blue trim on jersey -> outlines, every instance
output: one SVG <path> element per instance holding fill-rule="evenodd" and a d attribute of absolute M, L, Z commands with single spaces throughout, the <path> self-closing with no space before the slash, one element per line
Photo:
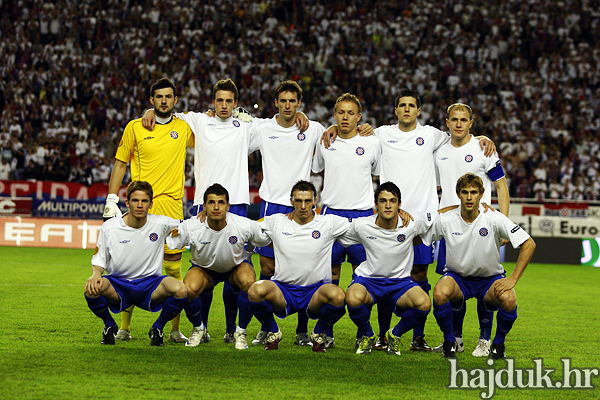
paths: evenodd
<path fill-rule="evenodd" d="M 463 306 L 465 301 L 471 298 L 476 298 L 483 301 L 487 292 L 495 281 L 501 279 L 505 278 L 505 273 L 491 276 L 492 277 L 465 277 L 453 272 L 448 272 L 443 276 L 449 276 L 453 278 L 459 287 L 463 295 L 463 299 L 458 308 L 458 303 L 452 304 L 454 310 L 459 311 Z M 485 306 L 488 311 L 497 311 L 500 306 L 492 306 L 491 304 L 484 302 Z"/>
<path fill-rule="evenodd" d="M 501 165 L 499 163 L 496 166 L 488 171 L 487 174 L 492 181 L 496 181 L 506 176 Z"/>
<path fill-rule="evenodd" d="M 109 305 L 110 310 L 116 314 L 134 305 L 145 310 L 153 312 L 157 312 L 162 309 L 163 303 L 151 304 L 151 297 L 156 289 L 167 276 L 152 276 L 131 280 L 116 277 L 109 275 L 103 276 L 109 281 L 119 296 L 121 301 L 119 306 Z"/>
<path fill-rule="evenodd" d="M 233 214 L 247 218 L 247 211 L 248 205 L 246 204 L 238 204 L 234 205 L 230 204 L 229 208 L 229 212 Z M 190 211 L 191 216 L 195 216 L 203 210 L 203 205 L 201 204 L 199 205 L 193 206 L 191 210 Z"/>
<path fill-rule="evenodd" d="M 413 247 L 414 251 L 414 259 L 413 264 L 416 265 L 431 264 L 434 260 L 434 248 L 433 243 L 431 246 L 427 246 L 424 244 Z"/>
<path fill-rule="evenodd" d="M 260 214 L 259 213 L 260 218 L 276 214 L 288 214 L 293 212 L 293 207 L 262 201 L 261 205 Z M 263 247 L 255 247 L 254 251 L 260 255 L 265 257 L 274 258 L 274 252 L 273 248 L 267 246 Z"/>
<path fill-rule="evenodd" d="M 348 247 L 345 247 L 336 241 L 333 245 L 332 252 L 332 265 L 342 264 L 347 259 L 348 262 L 353 265 L 359 265 L 366 260 L 366 253 L 363 244 L 355 244 Z M 325 215 L 329 214 L 344 217 L 350 220 L 357 218 L 372 216 L 374 212 L 372 209 L 364 210 L 349 210 L 333 209 L 326 206 L 321 211 L 321 215 Z"/>
<path fill-rule="evenodd" d="M 278 318 L 282 319 L 303 309 L 309 317 L 313 319 L 319 318 L 318 317 L 309 315 L 308 308 L 310 301 L 317 290 L 326 283 L 324 282 L 319 282 L 315 284 L 307 286 L 294 285 L 272 280 L 280 289 L 286 302 L 286 307 L 285 312 L 273 312 Z"/>
<path fill-rule="evenodd" d="M 378 303 L 385 304 L 399 316 L 401 315 L 403 310 L 397 314 L 396 310 L 396 305 L 398 301 L 407 291 L 413 287 L 418 287 L 420 286 L 409 277 L 405 278 L 372 278 L 355 275 L 349 287 L 355 284 L 359 284 L 365 287 L 374 300 L 374 304 Z"/>

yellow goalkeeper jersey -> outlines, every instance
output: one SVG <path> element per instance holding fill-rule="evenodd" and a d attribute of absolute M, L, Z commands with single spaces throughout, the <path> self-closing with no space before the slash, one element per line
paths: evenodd
<path fill-rule="evenodd" d="M 153 186 L 154 197 L 163 196 L 168 196 L 175 200 L 181 200 L 184 195 L 186 147 L 194 147 L 195 136 L 187 123 L 174 116 L 168 124 L 156 124 L 154 130 L 150 131 L 143 127 L 141 118 L 130 121 L 125 129 L 117 150 L 115 158 L 126 163 L 131 162 L 131 180 L 143 180 L 148 182 Z"/>

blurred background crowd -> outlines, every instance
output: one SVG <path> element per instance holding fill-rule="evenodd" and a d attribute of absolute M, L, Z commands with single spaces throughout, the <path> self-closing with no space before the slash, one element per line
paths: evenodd
<path fill-rule="evenodd" d="M 474 112 L 473 133 L 487 135 L 497 144 L 513 198 L 600 200 L 600 0 L 458 0 L 368 1 L 235 0 L 125 1 L 112 0 L 0 1 L 0 142 L 1 148 L 0 179 L 35 179 L 80 182 L 107 182 L 118 142 L 128 120 L 140 117 L 149 106 L 148 89 L 159 77 L 169 77 L 178 85 L 178 111 L 204 111 L 211 107 L 211 88 L 218 79 L 233 78 L 240 90 L 240 105 L 261 118 L 275 115 L 271 92 L 280 79 L 296 79 L 304 89 L 303 111 L 312 119 L 331 125 L 334 100 L 345 91 L 358 95 L 364 106 L 362 121 L 377 126 L 397 123 L 394 113 L 394 98 L 402 87 L 412 88 L 422 95 L 421 123 L 445 129 L 446 107 L 456 101 L 470 104 Z M 251 156 L 251 183 L 258 187 L 260 176 L 259 156 Z M 193 184 L 192 155 L 188 164 L 188 184 Z"/>

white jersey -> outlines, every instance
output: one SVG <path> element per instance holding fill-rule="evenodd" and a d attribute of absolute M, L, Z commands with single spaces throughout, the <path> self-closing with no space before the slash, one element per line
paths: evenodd
<path fill-rule="evenodd" d="M 341 210 L 365 210 L 372 209 L 374 201 L 374 193 L 372 181 L 372 175 L 379 175 L 379 162 L 381 155 L 381 149 L 378 138 L 374 136 L 363 137 L 359 135 L 349 139 L 337 138 L 327 150 L 323 144 L 317 144 L 312 167 L 313 172 L 317 173 L 325 169 L 324 178 L 324 186 L 321 196 L 323 203 L 329 208 Z"/>
<path fill-rule="evenodd" d="M 402 208 L 410 213 L 437 211 L 438 203 L 435 169 L 433 152 L 450 140 L 450 136 L 446 133 L 428 125 L 424 126 L 418 123 L 414 131 L 406 132 L 401 131 L 397 125 L 387 125 L 376 129 L 375 133 L 381 141 L 382 153 L 380 167 L 380 183 L 391 181 L 399 187 L 401 194 Z"/>
<path fill-rule="evenodd" d="M 261 121 L 253 127 L 250 142 L 250 152 L 261 150 L 263 179 L 259 190 L 259 194 L 262 200 L 272 203 L 289 206 L 291 188 L 300 180 L 310 181 L 311 164 L 315 146 L 326 129 L 318 122 L 310 121 L 308 129 L 302 133 L 296 125 L 289 128 L 284 128 L 277 123 L 276 116 L 270 119 Z"/>
<path fill-rule="evenodd" d="M 267 246 L 270 242 L 269 237 L 260 229 L 255 221 L 228 212 L 226 216 L 227 225 L 218 232 L 210 228 L 207 221 L 202 223 L 198 218 L 191 218 L 181 223 L 175 231 L 166 240 L 168 246 L 172 251 L 190 245 L 192 255 L 191 262 L 201 267 L 222 273 L 230 270 L 250 258 L 251 254 L 243 248 L 246 240 L 256 246 Z"/>
<path fill-rule="evenodd" d="M 470 141 L 466 144 L 460 147 L 455 147 L 449 142 L 444 145 L 436 151 L 435 156 L 436 172 L 439 178 L 439 185 L 442 189 L 442 193 L 439 208 L 455 205 L 460 205 L 460 200 L 456 193 L 456 183 L 461 176 L 469 172 L 478 176 L 483 179 L 484 191 L 481 202 L 491 205 L 491 180 L 487 173 L 498 165 L 500 161 L 496 153 L 490 157 L 486 157 L 481 149 L 479 140 L 471 135 Z"/>
<path fill-rule="evenodd" d="M 432 223 L 432 219 L 438 213 L 433 214 L 414 215 L 415 220 L 410 222 L 407 227 L 401 227 L 403 220 L 399 219 L 396 229 L 385 229 L 376 225 L 377 215 L 354 219 L 349 230 L 338 240 L 342 245 L 347 246 L 354 244 L 363 244 L 366 254 L 366 261 L 362 262 L 355 270 L 356 275 L 372 278 L 403 278 L 410 277 L 414 259 L 413 240 L 416 236 L 427 232 Z"/>
<path fill-rule="evenodd" d="M 111 218 L 102 225 L 99 234 L 95 252 L 91 260 L 92 264 L 104 268 L 106 274 L 124 279 L 131 280 L 152 276 L 161 276 L 165 241 L 171 230 L 178 226 L 180 221 L 164 216 L 148 214 L 147 221 L 141 228 L 133 228 L 126 225 L 122 217 Z"/>
<path fill-rule="evenodd" d="M 249 191 L 248 158 L 249 135 L 252 124 L 243 122 L 233 118 L 223 119 L 216 117 L 210 117 L 203 113 L 189 112 L 187 113 L 178 113 L 174 115 L 188 123 L 195 135 L 195 142 L 194 173 L 196 184 L 196 188 L 194 200 L 194 205 L 199 205 L 203 203 L 203 194 L 208 187 L 215 183 L 219 183 L 228 190 L 231 204 L 250 204 Z"/>
<path fill-rule="evenodd" d="M 445 271 L 452 271 L 463 276 L 486 277 L 504 273 L 504 269 L 500 263 L 499 249 L 504 238 L 510 241 L 515 249 L 531 237 L 525 231 L 505 216 L 499 212 L 489 211 L 485 214 L 482 206 L 479 210 L 480 214 L 472 223 L 468 223 L 461 217 L 460 207 L 442 214 L 434 222 L 430 230 L 422 238 L 425 244 L 429 244 L 444 237 L 446 242 L 446 266 Z"/>
<path fill-rule="evenodd" d="M 335 240 L 347 231 L 350 225 L 348 219 L 333 215 L 315 215 L 313 220 L 302 226 L 281 213 L 265 217 L 259 224 L 271 239 L 273 243 L 275 259 L 275 271 L 272 279 L 278 281 L 294 285 L 307 286 L 320 282 L 331 283 L 332 279 L 331 265 L 332 257 L 332 246 Z"/>

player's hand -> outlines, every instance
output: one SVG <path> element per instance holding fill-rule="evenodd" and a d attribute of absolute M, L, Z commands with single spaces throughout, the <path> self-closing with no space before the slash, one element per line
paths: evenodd
<path fill-rule="evenodd" d="M 496 281 L 494 287 L 495 294 L 498 299 L 499 299 L 502 294 L 509 290 L 513 289 L 516 284 L 516 281 L 515 281 L 510 278 L 503 278 Z"/>
<path fill-rule="evenodd" d="M 196 215 L 197 219 L 202 223 L 206 221 L 207 214 L 205 209 L 204 209 L 199 213 Z"/>
<path fill-rule="evenodd" d="M 122 213 L 118 205 L 119 199 L 118 195 L 114 194 L 108 194 L 104 211 L 103 216 L 104 222 L 111 218 L 116 217 L 114 216 L 122 217 Z"/>
<path fill-rule="evenodd" d="M 370 136 L 374 134 L 374 130 L 370 124 L 366 123 L 362 125 L 358 125 L 357 130 L 360 136 Z"/>
<path fill-rule="evenodd" d="M 337 125 L 333 125 L 327 129 L 323 134 L 320 140 L 320 143 L 324 143 L 323 144 L 327 150 L 335 140 L 338 135 Z"/>
<path fill-rule="evenodd" d="M 290 221 L 293 220 L 294 215 L 293 212 L 289 212 L 291 213 L 286 214 L 287 217 Z"/>
<path fill-rule="evenodd" d="M 478 136 L 476 137 L 480 142 L 480 146 L 483 151 L 484 151 L 484 156 L 489 157 L 495 153 L 496 153 L 496 147 L 493 141 L 488 138 L 485 136 Z"/>
<path fill-rule="evenodd" d="M 414 219 L 412 215 L 405 211 L 399 208 L 399 217 L 402 221 L 402 226 L 400 227 L 407 227 L 412 219 L 413 222 L 414 220 Z"/>
<path fill-rule="evenodd" d="M 214 118 L 216 114 L 214 110 L 210 109 L 205 112 L 206 115 L 212 118 L 213 116 Z"/>
<path fill-rule="evenodd" d="M 92 295 L 99 295 L 102 285 L 102 278 L 101 274 L 94 272 L 91 277 L 87 279 L 85 286 L 85 292 Z"/>
<path fill-rule="evenodd" d="M 243 122 L 249 123 L 252 122 L 253 118 L 251 114 L 248 111 L 241 107 L 238 107 L 233 110 L 233 117 Z"/>
<path fill-rule="evenodd" d="M 481 203 L 484 209 L 484 213 L 486 213 L 491 210 L 492 212 L 496 212 L 495 208 L 494 208 L 486 203 Z"/>
<path fill-rule="evenodd" d="M 297 112 L 296 123 L 296 124 L 301 132 L 303 132 L 307 130 L 309 126 L 309 120 L 307 116 L 302 112 Z"/>
<path fill-rule="evenodd" d="M 153 109 L 148 109 L 144 114 L 142 118 L 142 121 L 143 127 L 149 130 L 153 130 L 155 126 L 156 119 L 155 118 L 155 113 Z"/>

